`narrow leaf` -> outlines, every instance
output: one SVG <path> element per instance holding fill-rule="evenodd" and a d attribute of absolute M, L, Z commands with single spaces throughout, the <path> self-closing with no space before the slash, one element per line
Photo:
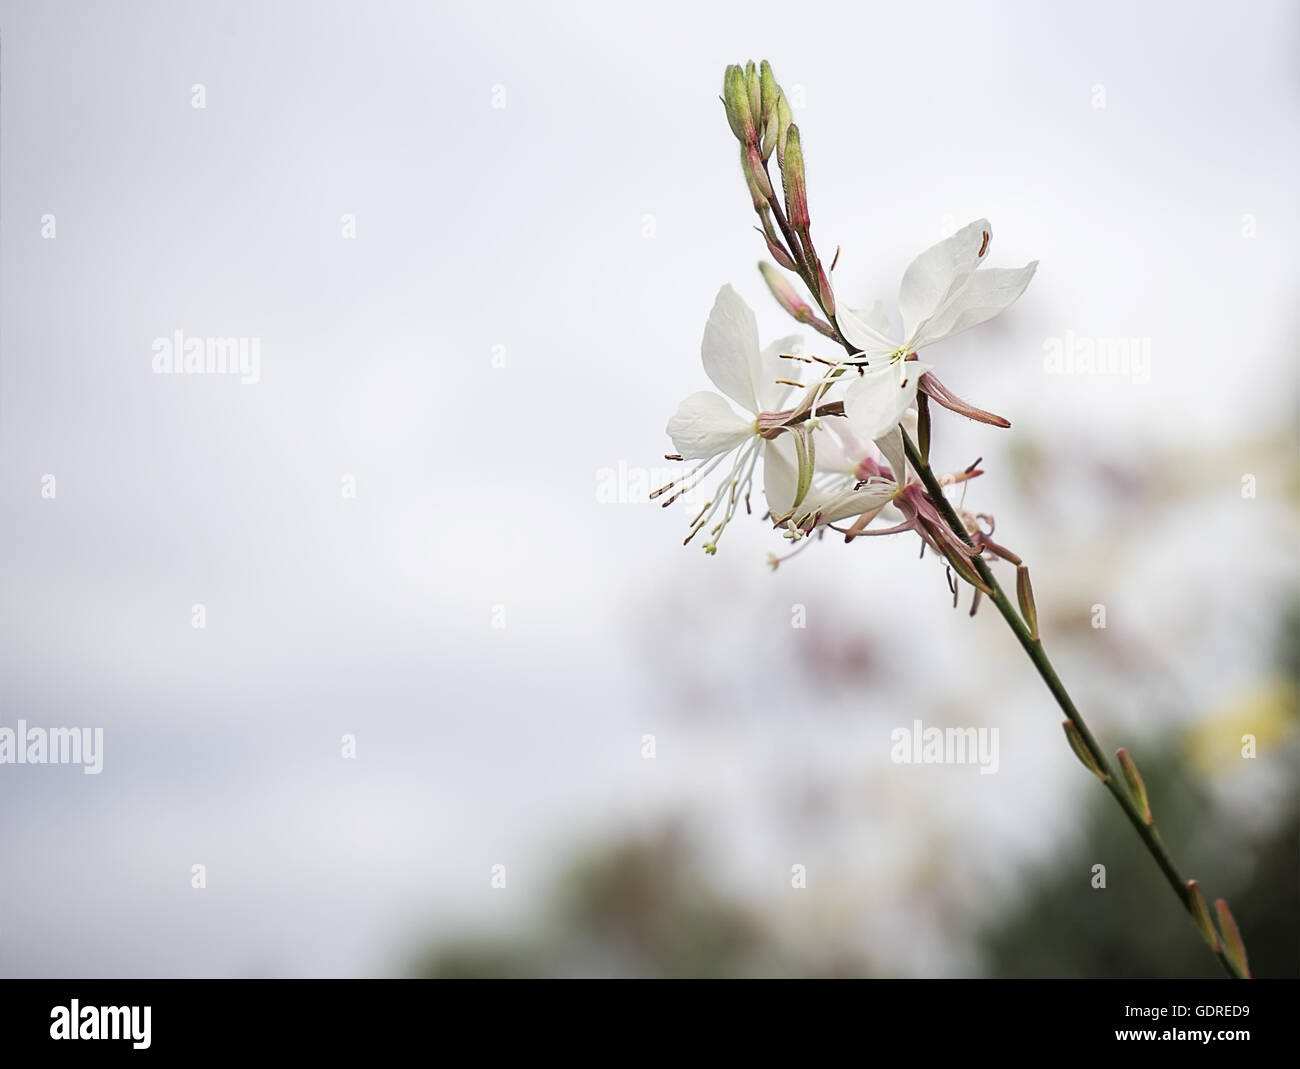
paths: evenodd
<path fill-rule="evenodd" d="M 1109 777 L 1100 767 L 1087 747 L 1078 729 L 1072 721 L 1067 718 L 1062 725 L 1070 745 L 1075 754 L 1084 766 L 1095 775 L 1104 783 L 1109 782 Z"/>

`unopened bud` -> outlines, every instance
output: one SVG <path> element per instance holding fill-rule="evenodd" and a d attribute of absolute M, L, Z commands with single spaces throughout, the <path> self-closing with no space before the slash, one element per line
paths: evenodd
<path fill-rule="evenodd" d="M 1148 797 L 1144 783 L 1135 763 L 1127 751 L 1121 748 L 1117 752 L 1117 757 L 1134 803 L 1142 814 L 1145 823 L 1151 825 L 1153 820 Z"/>
<path fill-rule="evenodd" d="M 826 337 L 838 340 L 834 328 L 816 315 L 811 307 L 802 299 L 786 277 L 768 262 L 759 262 L 758 267 L 770 291 L 780 306 L 797 321 L 811 326 Z M 792 265 L 789 270 L 796 270 Z"/>
<path fill-rule="evenodd" d="M 745 146 L 743 154 L 743 165 L 751 176 L 756 187 L 768 201 L 774 200 L 775 192 L 772 186 L 764 163 L 756 143 Z"/>
<path fill-rule="evenodd" d="M 787 100 L 783 91 L 779 89 L 777 104 L 777 152 L 779 165 L 784 168 L 784 159 L 787 143 L 788 132 L 792 124 L 792 113 Z"/>
<path fill-rule="evenodd" d="M 761 261 L 758 267 L 769 289 L 776 300 L 792 317 L 801 322 L 808 322 L 812 315 L 812 309 L 800 296 L 785 276 L 770 264 Z"/>
<path fill-rule="evenodd" d="M 1072 721 L 1068 719 L 1063 722 L 1063 728 L 1073 751 L 1083 765 L 1104 783 L 1109 783 L 1109 776 L 1102 770 L 1090 751 L 1078 729 Z"/>
<path fill-rule="evenodd" d="M 817 265 L 818 284 L 820 301 L 827 314 L 833 317 L 836 311 L 836 304 L 834 294 L 828 277 L 819 260 Z M 815 256 L 815 252 L 812 248 L 810 242 L 805 242 L 809 254 Z"/>
<path fill-rule="evenodd" d="M 761 137 L 761 151 L 764 162 L 768 160 L 776 146 L 780 129 L 777 103 L 780 92 L 769 62 L 764 59 L 760 67 L 761 111 L 759 122 Z"/>
<path fill-rule="evenodd" d="M 750 111 L 757 129 L 762 127 L 762 110 L 761 77 L 758 69 L 752 60 L 747 62 L 745 69 L 746 84 L 749 97 Z"/>
<path fill-rule="evenodd" d="M 1250 978 L 1250 974 L 1246 952 L 1240 933 L 1226 900 L 1218 899 L 1215 904 L 1219 927 L 1223 937 L 1224 950 L 1228 959 L 1243 977 Z"/>
<path fill-rule="evenodd" d="M 779 264 L 787 270 L 797 272 L 798 268 L 795 262 L 770 230 L 770 221 L 765 216 L 764 221 L 768 228 L 760 230 L 763 235 L 769 251 Z"/>
<path fill-rule="evenodd" d="M 1187 880 L 1186 887 L 1191 911 L 1196 924 L 1206 942 L 1216 954 L 1220 952 L 1221 946 L 1210 915 L 1206 901 L 1200 889 L 1197 880 Z"/>
<path fill-rule="evenodd" d="M 759 187 L 748 161 L 749 155 L 749 148 L 742 144 L 740 148 L 740 156 L 742 169 L 751 197 L 755 211 L 762 215 L 768 212 L 770 207 L 770 202 Z"/>
<path fill-rule="evenodd" d="M 757 137 L 755 124 L 750 104 L 750 97 L 744 69 L 737 65 L 729 65 L 724 75 L 723 101 L 728 121 L 734 135 L 744 145 L 756 143 Z"/>
<path fill-rule="evenodd" d="M 763 60 L 760 67 L 761 107 L 762 119 L 764 123 L 776 112 L 777 101 L 780 91 L 771 66 L 768 60 Z"/>
<path fill-rule="evenodd" d="M 807 203 L 804 167 L 799 132 L 797 126 L 791 125 L 788 129 L 783 159 L 780 164 L 788 218 L 791 226 L 797 231 L 802 233 L 809 227 L 809 216 Z"/>

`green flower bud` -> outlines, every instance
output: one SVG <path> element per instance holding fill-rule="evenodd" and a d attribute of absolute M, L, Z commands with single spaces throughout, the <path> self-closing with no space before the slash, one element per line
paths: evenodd
<path fill-rule="evenodd" d="M 724 75 L 723 101 L 728 121 L 734 135 L 743 144 L 756 143 L 757 137 L 755 124 L 750 104 L 750 97 L 744 69 L 737 65 L 729 65 Z"/>
<path fill-rule="evenodd" d="M 803 160 L 798 127 L 791 125 L 788 130 L 783 160 L 781 164 L 782 181 L 785 193 L 786 209 L 790 224 L 796 231 L 803 232 L 809 227 L 809 221 Z"/>
<path fill-rule="evenodd" d="M 762 109 L 761 80 L 759 72 L 752 60 L 746 64 L 745 72 L 746 84 L 749 95 L 750 110 L 756 129 L 762 126 Z"/>

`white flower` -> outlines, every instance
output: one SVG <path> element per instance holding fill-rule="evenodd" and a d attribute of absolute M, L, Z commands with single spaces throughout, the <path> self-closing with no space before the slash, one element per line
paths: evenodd
<path fill-rule="evenodd" d="M 907 483 L 907 467 L 901 433 L 897 428 L 871 445 L 860 438 L 844 417 L 830 416 L 820 418 L 814 435 L 816 463 L 811 487 L 796 509 L 793 505 L 797 472 L 793 444 L 778 438 L 765 461 L 766 494 L 775 520 L 786 529 L 787 536 L 795 540 L 817 528 L 850 517 L 873 516 L 885 509 Z"/>
<path fill-rule="evenodd" d="M 789 362 L 781 359 L 781 354 L 794 354 L 802 343 L 799 337 L 785 337 L 760 351 L 755 314 L 729 284 L 719 291 L 705 330 L 700 352 L 707 375 L 722 394 L 702 390 L 684 399 L 666 427 L 680 459 L 700 461 L 685 477 L 657 491 L 655 497 L 672 487 L 679 487 L 665 505 L 707 476 L 727 457 L 735 454 L 724 482 L 693 523 L 688 542 L 722 510 L 722 519 L 712 530 L 713 539 L 704 546 L 709 553 L 715 552 L 717 540 L 743 499 L 748 510 L 748 494 L 757 460 L 771 450 L 774 441 L 761 436 L 758 416 L 778 411 L 792 386 L 777 381 L 790 374 Z M 726 398 L 741 406 L 751 418 L 738 415 Z"/>
<path fill-rule="evenodd" d="M 888 311 L 880 301 L 867 311 L 855 311 L 840 305 L 835 316 L 842 335 L 868 358 L 868 368 L 845 392 L 845 411 L 857 433 L 875 440 L 897 425 L 904 411 L 913 403 L 919 379 L 932 365 L 906 358 L 920 350 L 988 320 L 1013 303 L 1024 291 L 1037 268 L 1037 260 L 1019 269 L 989 269 L 978 271 L 991 243 L 991 226 L 981 218 L 919 255 L 903 274 L 899 296 L 903 341 L 893 340 Z"/>

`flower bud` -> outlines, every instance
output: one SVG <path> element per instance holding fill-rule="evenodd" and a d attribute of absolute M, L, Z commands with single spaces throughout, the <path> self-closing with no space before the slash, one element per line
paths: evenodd
<path fill-rule="evenodd" d="M 828 277 L 821 263 L 817 261 L 816 266 L 817 270 L 819 295 L 822 306 L 830 316 L 834 317 L 836 310 L 836 304 L 834 294 Z M 815 258 L 815 252 L 812 248 L 810 242 L 805 241 L 806 251 Z"/>
<path fill-rule="evenodd" d="M 774 267 L 766 262 L 760 262 L 758 266 L 771 293 L 781 307 L 797 321 L 811 326 L 822 335 L 837 341 L 839 337 L 834 328 L 816 315 L 810 305 L 803 301 L 789 281 Z M 776 254 L 778 246 L 771 250 Z M 770 248 L 773 243 L 769 240 Z M 789 270 L 796 270 L 793 266 Z"/>
<path fill-rule="evenodd" d="M 809 224 L 804 167 L 799 134 L 797 126 L 791 125 L 787 131 L 784 157 L 780 164 L 788 218 L 791 226 L 800 233 L 808 229 Z"/>
<path fill-rule="evenodd" d="M 748 145 L 757 141 L 756 127 L 750 104 L 750 96 L 744 70 L 739 65 L 729 65 L 724 75 L 723 101 L 728 121 L 734 135 L 742 144 Z"/>
<path fill-rule="evenodd" d="M 755 211 L 762 215 L 769 214 L 770 202 L 759 187 L 748 161 L 749 151 L 745 145 L 740 146 L 740 157 L 742 168 Z"/>
<path fill-rule="evenodd" d="M 1220 952 L 1221 946 L 1216 932 L 1204 897 L 1200 889 L 1197 880 L 1187 880 L 1186 888 L 1193 917 L 1198 928 L 1207 943 L 1216 954 Z"/>
<path fill-rule="evenodd" d="M 763 121 L 761 86 L 761 75 L 752 60 L 747 62 L 745 69 L 746 85 L 749 97 L 750 112 L 756 127 L 761 128 Z"/>
<path fill-rule="evenodd" d="M 769 202 L 775 197 L 775 192 L 772 186 L 759 150 L 757 143 L 745 145 L 742 155 L 742 164 L 752 179 L 756 187 Z"/>
<path fill-rule="evenodd" d="M 1127 751 L 1121 748 L 1117 752 L 1117 756 L 1132 799 L 1143 816 L 1144 821 L 1148 826 L 1154 823 L 1144 783 L 1135 763 Z"/>
<path fill-rule="evenodd" d="M 761 115 L 759 121 L 761 133 L 761 150 L 764 163 L 768 160 L 776 146 L 780 131 L 778 109 L 778 101 L 780 90 L 768 61 L 763 60 L 760 69 Z"/>
<path fill-rule="evenodd" d="M 788 132 L 792 124 L 792 113 L 787 100 L 783 91 L 778 90 L 777 111 L 777 152 L 779 166 L 784 167 L 784 159 L 787 143 Z"/>

